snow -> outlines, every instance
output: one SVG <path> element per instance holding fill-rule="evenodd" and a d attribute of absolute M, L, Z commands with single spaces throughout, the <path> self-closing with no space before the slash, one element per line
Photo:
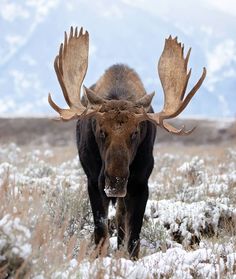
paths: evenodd
<path fill-rule="evenodd" d="M 82 259 L 78 260 L 78 254 L 86 240 L 90 242 L 93 229 L 92 216 L 88 204 L 78 198 L 85 189 L 86 180 L 77 157 L 60 164 L 54 165 L 47 162 L 53 158 L 54 152 L 50 149 L 25 152 L 13 143 L 0 148 L 0 191 L 5 189 L 4 182 L 7 178 L 8 194 L 13 197 L 13 206 L 9 209 L 6 204 L 0 204 L 0 264 L 12 257 L 18 257 L 24 260 L 32 258 L 33 266 L 39 267 L 41 260 L 50 270 L 51 278 L 95 278 L 99 275 L 103 278 L 210 278 L 232 278 L 236 271 L 235 236 L 227 233 L 228 228 L 236 223 L 236 212 L 234 200 L 236 193 L 236 148 L 226 149 L 225 154 L 227 161 L 222 160 L 216 169 L 212 166 L 215 161 L 213 157 L 205 156 L 180 156 L 166 153 L 162 157 L 156 156 L 155 160 L 156 170 L 152 175 L 150 182 L 150 196 L 146 208 L 144 222 L 141 235 L 141 258 L 137 261 L 131 261 L 124 255 L 116 256 L 117 242 L 116 232 L 113 232 L 109 240 L 110 245 L 108 255 L 102 258 L 90 258 L 86 253 Z M 52 258 L 45 254 L 45 258 L 41 259 L 36 258 L 32 240 L 37 226 L 44 213 L 46 220 L 56 228 L 56 233 L 50 235 L 51 226 L 40 238 L 46 247 L 50 243 L 54 249 Z M 64 248 L 70 245 L 65 241 L 73 233 L 77 241 L 74 250 L 70 253 Z M 35 279 L 49 278 L 45 270 L 36 270 L 31 277 Z M 108 220 L 114 220 L 116 210 L 115 206 L 109 206 Z M 64 220 L 68 214 L 72 216 L 65 231 L 60 232 Z M 62 263 L 54 267 L 53 260 L 59 255 Z M 218 236 L 225 232 L 226 241 L 223 236 L 219 241 Z M 57 238 L 57 234 L 63 234 L 62 240 Z M 37 252 L 44 249 L 42 243 Z M 25 190 L 28 195 L 22 195 Z M 22 210 L 26 211 L 24 216 Z M 28 207 L 24 208 L 27 203 Z"/>
<path fill-rule="evenodd" d="M 162 278 L 168 275 L 172 278 L 194 278 L 192 273 L 194 269 L 195 274 L 204 278 L 218 278 L 217 274 L 223 273 L 224 263 L 223 258 L 219 259 L 213 254 L 211 249 L 200 249 L 196 251 L 192 251 L 188 252 L 180 248 L 169 248 L 166 253 L 159 252 L 141 259 L 136 262 L 131 261 L 123 258 L 115 259 L 108 257 L 101 259 L 97 259 L 92 262 L 85 261 L 80 264 L 80 273 L 83 279 L 90 278 L 91 274 L 96 274 L 97 270 L 106 270 L 106 275 L 104 278 L 127 278 L 131 279 L 154 278 Z M 226 264 L 232 269 L 232 263 L 235 263 L 235 253 L 228 256 Z M 121 274 L 117 277 L 114 274 Z"/>
<path fill-rule="evenodd" d="M 25 259 L 30 255 L 32 250 L 31 245 L 32 244 L 28 243 L 28 242 L 31 236 L 29 229 L 22 224 L 19 218 L 14 218 L 16 219 L 11 218 L 11 216 L 7 214 L 1 219 L 0 220 L 0 251 L 4 251 L 5 249 L 8 244 L 9 240 L 11 244 L 11 252 L 16 255 L 18 255 L 22 258 Z"/>
<path fill-rule="evenodd" d="M 146 211 L 147 217 L 151 217 L 155 221 L 164 226 L 169 228 L 167 231 L 169 235 L 178 234 L 178 238 L 183 239 L 181 243 L 185 246 L 189 246 L 194 238 L 200 239 L 202 235 L 209 233 L 209 229 L 213 234 L 217 234 L 218 229 L 220 220 L 222 217 L 230 219 L 234 213 L 234 206 L 229 207 L 221 203 L 215 201 L 211 199 L 206 200 L 208 201 L 195 202 L 191 203 L 186 203 L 179 201 L 166 200 L 156 201 L 149 200 L 147 204 Z"/>

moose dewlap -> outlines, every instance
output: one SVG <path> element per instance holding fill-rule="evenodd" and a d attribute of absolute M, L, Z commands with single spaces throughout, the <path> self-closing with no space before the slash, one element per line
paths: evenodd
<path fill-rule="evenodd" d="M 110 201 L 117 202 L 116 222 L 118 234 L 117 241 L 119 249 L 125 243 L 131 258 L 137 258 L 139 251 L 139 237 L 148 196 L 148 180 L 154 166 L 153 149 L 157 125 L 172 133 L 180 135 L 189 135 L 193 130 L 185 131 L 185 127 L 178 129 L 166 121 L 179 115 L 185 108 L 200 87 L 206 75 L 206 71 L 204 67 L 202 76 L 186 97 L 185 93 L 191 72 L 187 70 L 188 61 L 190 54 L 190 49 L 184 59 L 184 47 L 170 36 L 165 42 L 165 46 L 158 63 L 158 71 L 165 97 L 164 107 L 161 112 L 154 113 L 151 104 L 154 93 L 148 95 L 137 73 L 126 65 L 120 64 L 111 66 L 95 84 L 89 88 L 83 86 L 84 94 L 81 99 L 80 93 L 82 84 L 87 71 L 89 47 L 89 34 L 81 28 L 79 32 L 71 27 L 69 38 L 66 32 L 64 42 L 60 47 L 59 53 L 55 59 L 54 66 L 56 74 L 69 109 L 63 109 L 56 105 L 49 94 L 49 102 L 53 109 L 58 112 L 62 120 L 78 119 L 76 132 L 79 157 L 88 181 L 88 192 L 94 219 L 94 232 L 95 244 L 99 246 L 101 251 L 107 247 L 108 235 L 108 208 Z"/>

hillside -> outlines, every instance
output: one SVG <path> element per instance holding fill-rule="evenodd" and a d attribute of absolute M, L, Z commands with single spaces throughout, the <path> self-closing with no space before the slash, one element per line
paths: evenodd
<path fill-rule="evenodd" d="M 6 144 L 4 143 L 14 142 L 19 145 L 33 145 L 56 146 L 66 146 L 75 144 L 75 131 L 76 123 L 75 121 L 67 122 L 57 121 L 47 118 L 0 118 L 0 144 Z M 193 119 L 183 119 L 175 121 L 176 126 L 179 127 L 184 123 L 187 128 L 197 127 L 191 135 L 187 136 L 178 136 L 170 134 L 159 127 L 157 133 L 157 142 L 161 144 L 166 143 L 181 143 L 193 145 L 212 144 L 221 144 L 227 141 L 234 141 L 236 137 L 236 121 L 225 121 L 207 120 L 203 119 L 199 120 Z"/>

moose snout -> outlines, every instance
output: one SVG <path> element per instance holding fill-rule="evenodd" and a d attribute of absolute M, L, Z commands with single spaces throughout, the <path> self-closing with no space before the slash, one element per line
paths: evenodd
<path fill-rule="evenodd" d="M 110 197 L 125 197 L 127 192 L 127 188 L 128 176 L 121 177 L 115 176 L 111 176 L 107 174 L 105 174 L 105 186 L 104 190 L 107 196 Z"/>

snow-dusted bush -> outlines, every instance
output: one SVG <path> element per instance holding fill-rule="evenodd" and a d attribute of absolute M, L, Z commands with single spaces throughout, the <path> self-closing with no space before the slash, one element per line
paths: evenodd
<path fill-rule="evenodd" d="M 202 182 L 204 173 L 204 160 L 203 160 L 197 156 L 195 156 L 189 162 L 185 162 L 176 170 L 178 171 L 187 178 L 190 182 L 190 183 L 194 185 L 195 184 L 198 182 Z"/>
<path fill-rule="evenodd" d="M 155 167 L 150 180 L 150 195 L 146 210 L 141 237 L 141 258 L 135 263 L 126 258 L 126 255 L 116 251 L 116 230 L 112 230 L 112 235 L 108 252 L 108 257 L 96 259 L 92 237 L 93 227 L 93 221 L 86 188 L 86 179 L 84 175 L 77 156 L 65 161 L 63 149 L 59 160 L 58 153 L 51 149 L 45 150 L 39 147 L 31 151 L 27 148 L 20 148 L 14 144 L 3 145 L 0 151 L 0 271 L 5 272 L 4 277 L 19 275 L 19 270 L 24 273 L 23 277 L 39 279 L 54 278 L 131 278 L 231 278 L 236 272 L 236 212 L 235 208 L 236 200 L 236 165 L 235 148 L 225 149 L 221 148 L 221 152 L 210 156 L 206 150 L 200 156 L 197 150 L 193 156 L 185 152 L 181 155 L 170 152 L 162 154 L 160 152 L 155 155 Z M 115 224 L 115 207 L 109 211 L 110 224 Z"/>
<path fill-rule="evenodd" d="M 162 200 L 160 201 L 149 201 L 147 207 L 146 212 L 147 216 L 151 217 L 154 223 L 161 224 L 166 230 L 166 234 L 168 234 L 171 239 L 181 244 L 187 248 L 197 243 L 199 243 L 202 237 L 211 237 L 218 234 L 218 230 L 225 229 L 225 226 L 232 224 L 232 220 L 235 213 L 234 207 L 229 207 L 213 200 L 190 203 L 184 203 L 180 201 Z"/>
<path fill-rule="evenodd" d="M 19 269 L 24 262 L 30 255 L 32 251 L 32 247 L 30 242 L 31 238 L 31 234 L 29 230 L 26 226 L 22 224 L 20 219 L 17 217 L 15 218 L 7 214 L 0 220 L 0 267 L 5 266 L 6 268 L 2 270 L 7 274 L 11 273 L 11 272 Z"/>

